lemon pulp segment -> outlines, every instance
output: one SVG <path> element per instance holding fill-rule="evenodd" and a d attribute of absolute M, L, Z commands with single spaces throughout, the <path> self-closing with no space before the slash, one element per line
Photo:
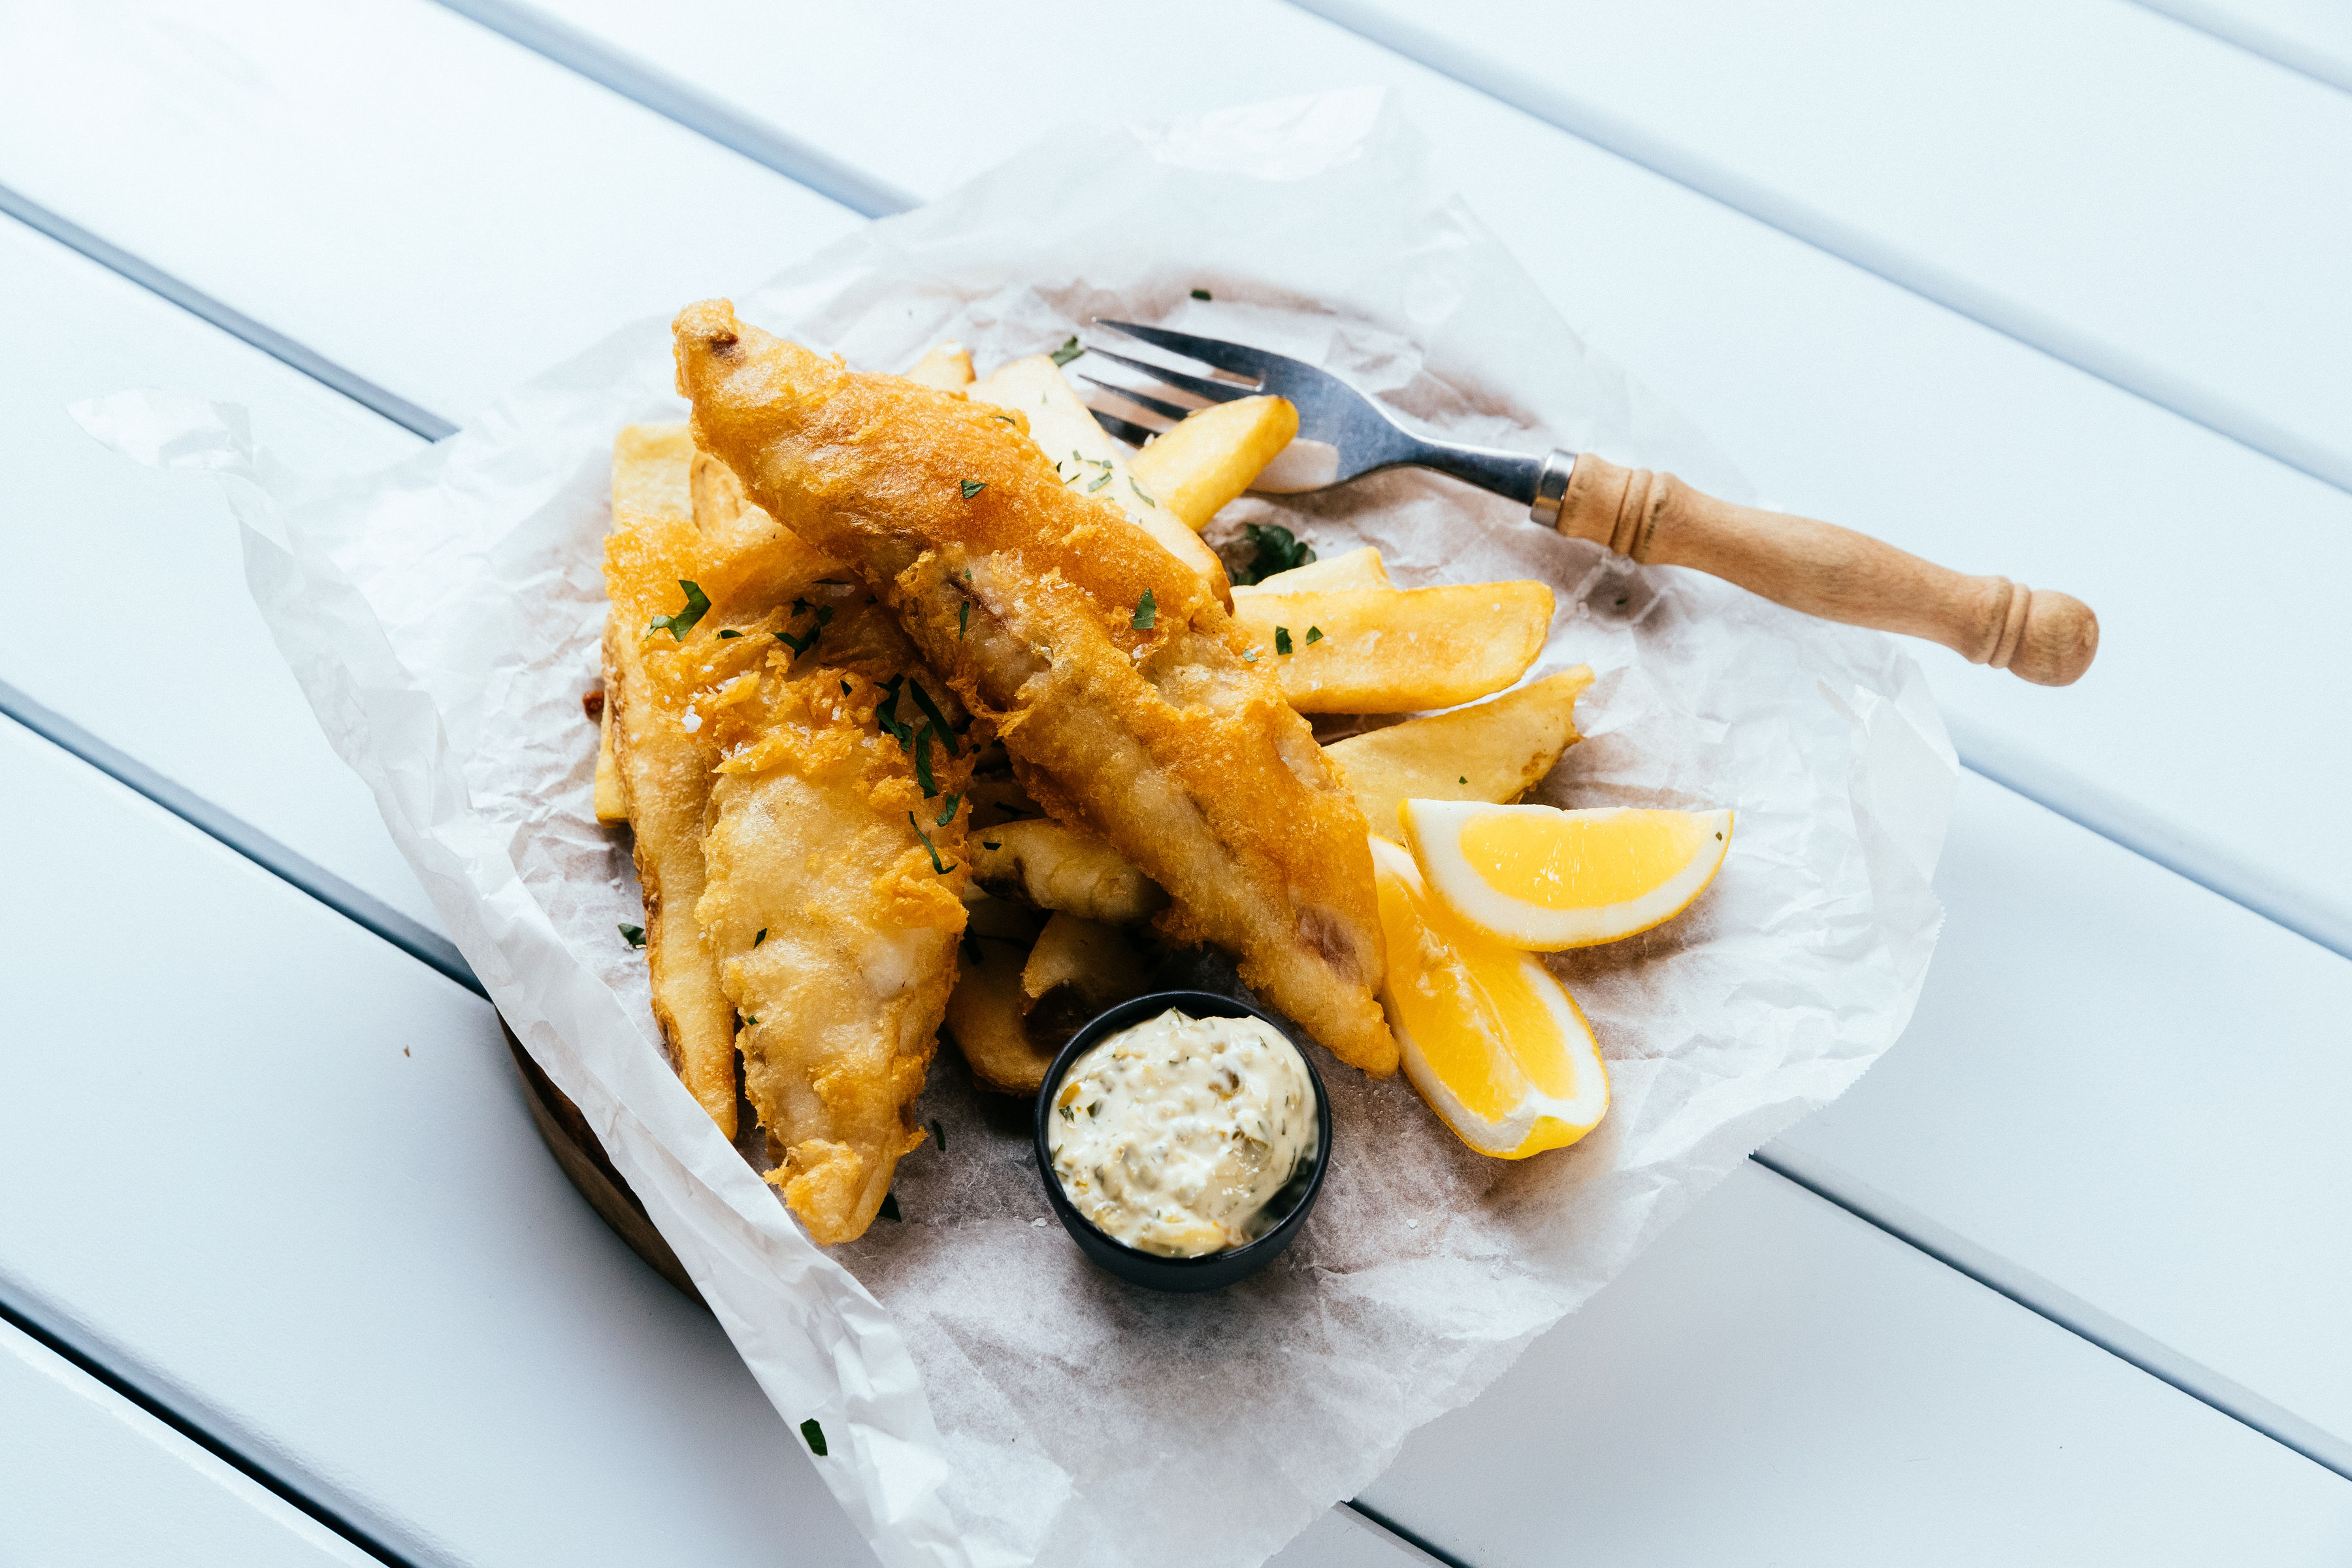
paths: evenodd
<path fill-rule="evenodd" d="M 1609 1101 L 1606 1077 L 1589 1025 L 1571 997 L 1537 960 L 1454 921 L 1429 894 L 1411 858 L 1392 843 L 1373 839 L 1377 891 L 1389 961 L 1382 998 L 1400 1039 L 1406 1075 L 1451 1130 L 1481 1153 L 1515 1158 L 1572 1143 L 1598 1122 Z"/>
<path fill-rule="evenodd" d="M 1591 815 L 1494 813 L 1473 818 L 1460 832 L 1461 853 L 1473 869 L 1499 893 L 1549 910 L 1586 909 L 1626 902 L 1649 892 L 1685 868 L 1700 850 L 1702 822 L 1687 813 L 1651 810 L 1622 810 Z"/>

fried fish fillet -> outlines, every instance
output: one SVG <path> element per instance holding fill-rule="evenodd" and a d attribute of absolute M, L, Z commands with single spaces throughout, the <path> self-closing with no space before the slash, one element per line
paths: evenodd
<path fill-rule="evenodd" d="M 866 1229 L 888 1192 L 897 1160 L 922 1142 L 907 1111 L 920 1091 L 956 973 L 955 949 L 965 924 L 964 784 L 973 748 L 952 730 L 961 711 L 864 585 L 810 584 L 798 624 L 816 641 L 797 652 L 767 636 L 763 668 L 719 690 L 711 710 L 719 751 L 702 846 L 709 874 L 697 910 L 726 994 L 740 1016 L 744 1087 L 780 1165 L 769 1176 L 821 1245 L 854 1239 Z"/>
<path fill-rule="evenodd" d="M 1176 941 L 1212 941 L 1236 952 L 1244 977 L 1342 1059 L 1380 1075 L 1396 1068 L 1399 1049 L 1374 998 L 1383 961 L 1364 818 L 1310 734 L 1202 579 L 1111 505 L 1063 484 L 1047 458 L 997 411 L 886 375 L 862 374 L 740 322 L 727 301 L 708 301 L 684 310 L 674 324 L 680 391 L 693 401 L 697 442 L 734 468 L 754 503 L 864 577 L 971 710 L 992 722 L 1016 761 L 1054 782 L 1071 816 L 1108 841 L 1172 896 L 1162 927 Z"/>

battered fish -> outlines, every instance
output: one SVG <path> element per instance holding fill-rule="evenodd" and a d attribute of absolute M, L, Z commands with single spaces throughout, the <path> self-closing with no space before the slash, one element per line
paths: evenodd
<path fill-rule="evenodd" d="M 754 502 L 817 548 L 855 566 L 973 711 L 993 723 L 1025 774 L 1050 779 L 1066 812 L 1108 841 L 1173 897 L 1161 926 L 1175 941 L 1213 941 L 1239 955 L 1242 975 L 1342 1059 L 1378 1075 L 1394 1070 L 1399 1052 L 1373 995 L 1383 964 L 1365 820 L 1269 674 L 1272 652 L 1249 648 L 1203 581 L 1111 505 L 1064 485 L 1048 458 L 1000 412 L 886 375 L 861 374 L 738 321 L 727 301 L 693 305 L 674 323 L 680 391 L 692 399 L 698 443 L 733 468 Z"/>
<path fill-rule="evenodd" d="M 956 974 L 956 943 L 965 926 L 964 784 L 972 753 L 971 736 L 955 733 L 962 710 L 863 585 L 810 584 L 795 621 L 801 651 L 764 636 L 764 668 L 718 690 L 711 711 L 719 753 L 702 845 L 709 875 L 698 910 L 726 994 L 740 1016 L 744 1087 L 780 1165 L 768 1175 L 821 1245 L 862 1236 L 887 1194 L 898 1159 L 923 1141 L 906 1113 L 920 1092 Z"/>

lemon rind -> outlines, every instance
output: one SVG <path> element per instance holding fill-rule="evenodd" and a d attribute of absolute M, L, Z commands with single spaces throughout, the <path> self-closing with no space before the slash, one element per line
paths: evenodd
<path fill-rule="evenodd" d="M 1591 909 L 1538 911 L 1513 901 L 1523 913 L 1511 924 L 1497 923 L 1472 911 L 1475 902 L 1497 896 L 1458 851 L 1458 828 L 1469 816 L 1513 809 L 1477 802 L 1408 801 L 1400 814 L 1407 842 L 1431 895 L 1454 918 L 1473 930 L 1528 952 L 1552 952 L 1616 942 L 1654 928 L 1678 916 L 1710 885 L 1727 855 L 1737 815 L 1730 808 L 1695 814 L 1711 829 L 1720 827 L 1711 857 L 1704 849 L 1675 875 L 1638 898 Z M 1597 814 L 1628 808 L 1597 808 Z"/>

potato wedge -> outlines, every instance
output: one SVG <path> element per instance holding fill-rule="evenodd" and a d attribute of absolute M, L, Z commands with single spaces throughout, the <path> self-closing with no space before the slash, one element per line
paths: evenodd
<path fill-rule="evenodd" d="M 985 899 L 970 907 L 958 979 L 946 1007 L 946 1031 L 963 1056 L 981 1088 L 1000 1092 L 1035 1094 L 1055 1053 L 1040 1049 L 1027 1036 L 1024 1016 L 1028 999 L 1021 987 L 1024 965 L 1042 922 L 1035 911 L 998 900 Z"/>
<path fill-rule="evenodd" d="M 1234 612 L 1261 659 L 1271 658 L 1291 705 L 1300 712 L 1385 713 L 1449 707 L 1510 686 L 1539 655 L 1553 610 L 1553 592 L 1539 582 L 1508 582 L 1402 590 L 1356 589 L 1324 592 L 1244 595 Z"/>
<path fill-rule="evenodd" d="M 951 339 L 934 346 L 907 374 L 907 379 L 948 393 L 961 395 L 976 378 L 969 351 Z"/>
<path fill-rule="evenodd" d="M 1231 586 L 1221 561 L 1193 531 L 1136 481 L 1118 447 L 1102 429 L 1050 356 L 1040 354 L 1007 363 L 966 389 L 969 398 L 1025 416 L 1030 436 L 1055 464 L 1066 485 L 1111 500 L 1179 559 L 1201 574 L 1222 602 L 1230 603 Z"/>
<path fill-rule="evenodd" d="M 1103 840 L 1087 832 L 1045 816 L 972 831 L 967 844 L 974 881 L 996 895 L 1111 924 L 1129 923 L 1147 918 L 1168 904 L 1165 892 Z"/>
<path fill-rule="evenodd" d="M 1392 589 L 1378 548 L 1366 546 L 1266 577 L 1255 584 L 1234 585 L 1234 595 L 1284 594 L 1311 591 L 1321 592 L 1366 588 Z"/>
<path fill-rule="evenodd" d="M 1078 1028 L 1108 1007 L 1143 994 L 1150 986 L 1150 970 L 1140 955 L 1119 928 L 1057 911 L 1046 921 L 1023 969 L 1024 1026 L 1031 1044 L 1049 1056 L 1056 1054 Z"/>
<path fill-rule="evenodd" d="M 1299 422 L 1295 405 L 1277 396 L 1255 396 L 1212 405 L 1194 411 L 1149 444 L 1129 461 L 1130 471 L 1159 501 L 1197 533 L 1202 530 L 1222 508 L 1243 493 L 1262 471 L 1295 438 Z"/>
<path fill-rule="evenodd" d="M 1590 667 L 1580 665 L 1478 705 L 1414 719 L 1336 742 L 1325 750 L 1340 769 L 1375 835 L 1402 844 L 1399 807 L 1410 798 L 1508 803 L 1538 782 L 1580 737 L 1573 721 L 1573 702 L 1595 678 Z"/>

